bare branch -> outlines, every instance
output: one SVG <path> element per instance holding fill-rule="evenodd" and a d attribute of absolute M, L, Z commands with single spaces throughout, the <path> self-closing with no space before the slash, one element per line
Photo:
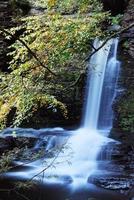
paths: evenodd
<path fill-rule="evenodd" d="M 75 85 L 79 85 L 78 84 L 81 80 L 84 74 L 84 72 L 80 73 L 76 79 L 72 84 L 68 85 L 68 87 L 64 88 L 63 91 L 66 90 L 70 89 L 71 88 L 77 86 Z"/>
<path fill-rule="evenodd" d="M 64 147 L 67 143 L 69 138 L 68 138 L 65 143 L 60 147 L 62 148 L 59 148 L 59 150 L 55 157 L 54 158 L 50 163 L 49 165 L 48 165 L 42 170 L 38 173 L 33 176 L 29 181 L 32 181 L 33 179 L 41 174 L 43 174 L 44 177 L 44 172 L 53 165 L 57 158 L 58 158 Z"/>

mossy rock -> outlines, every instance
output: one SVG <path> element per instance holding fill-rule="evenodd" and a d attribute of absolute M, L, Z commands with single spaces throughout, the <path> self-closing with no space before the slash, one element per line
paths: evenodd
<path fill-rule="evenodd" d="M 134 91 L 132 90 L 133 91 L 129 91 L 120 99 L 119 104 L 117 109 L 119 122 L 117 123 L 119 123 L 119 127 L 121 127 L 123 131 L 132 132 L 130 133 L 134 132 Z"/>

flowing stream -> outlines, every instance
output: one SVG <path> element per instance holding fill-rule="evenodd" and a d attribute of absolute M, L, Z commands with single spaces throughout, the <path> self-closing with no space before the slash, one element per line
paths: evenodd
<path fill-rule="evenodd" d="M 120 64 L 116 57 L 117 53 L 118 39 L 116 38 L 110 40 L 96 53 L 91 57 L 89 65 L 89 71 L 87 77 L 87 84 L 85 94 L 85 101 L 82 121 L 81 126 L 78 130 L 72 131 L 64 131 L 61 129 L 55 129 L 49 130 L 52 134 L 55 130 L 59 130 L 64 133 L 60 136 L 56 135 L 50 137 L 46 150 L 48 152 L 54 152 L 54 156 L 48 156 L 47 158 L 38 160 L 26 165 L 30 167 L 27 171 L 10 172 L 6 174 L 9 176 L 31 179 L 34 175 L 36 179 L 43 177 L 43 181 L 52 183 L 56 182 L 68 182 L 76 186 L 87 183 L 88 179 L 98 168 L 97 163 L 97 157 L 99 152 L 103 145 L 105 145 L 112 140 L 107 137 L 112 126 L 113 118 L 112 104 L 116 96 L 117 81 L 119 74 Z M 97 39 L 94 42 L 94 46 L 96 49 L 103 43 Z M 36 148 L 41 144 L 38 142 L 35 147 Z M 44 168 L 45 168 L 44 173 L 40 173 Z M 43 129 L 42 131 L 45 136 L 45 130 Z M 38 172 L 40 176 L 35 176 Z"/>

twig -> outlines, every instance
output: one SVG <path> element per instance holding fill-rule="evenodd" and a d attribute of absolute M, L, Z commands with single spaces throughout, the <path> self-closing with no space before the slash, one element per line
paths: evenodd
<path fill-rule="evenodd" d="M 21 197 L 26 200 L 31 200 L 29 198 L 24 195 L 20 193 L 15 190 L 14 191 L 15 193 Z"/>
<path fill-rule="evenodd" d="M 74 82 L 67 87 L 63 89 L 64 90 L 62 91 L 67 90 L 71 88 L 76 86 L 79 82 L 81 78 L 84 73 L 80 73 Z"/>
<path fill-rule="evenodd" d="M 38 173 L 33 176 L 29 181 L 31 181 L 36 177 L 43 173 L 43 177 L 44 176 L 44 172 L 53 165 L 55 161 L 58 157 L 66 143 L 67 143 L 68 139 L 67 140 L 63 145 L 62 145 L 57 154 L 52 161 L 51 161 L 49 165 L 48 165 L 42 170 Z"/>

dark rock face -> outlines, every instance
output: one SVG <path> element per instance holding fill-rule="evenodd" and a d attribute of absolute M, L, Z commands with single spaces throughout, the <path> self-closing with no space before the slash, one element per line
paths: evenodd
<path fill-rule="evenodd" d="M 126 190 L 130 189 L 132 184 L 133 183 L 130 183 L 134 181 L 132 179 L 131 182 L 129 176 L 128 178 L 126 177 L 117 177 L 119 176 L 113 177 L 105 177 L 101 176 L 103 177 L 99 176 L 101 177 L 95 177 L 93 178 L 92 176 L 92 181 L 90 182 L 92 182 L 99 186 L 102 185 L 100 186 L 106 189 L 115 190 Z M 91 180 L 90 178 L 89 182 Z"/>
<path fill-rule="evenodd" d="M 8 0 L 1 0 L 0 3 L 0 27 L 7 28 L 11 27 L 12 16 L 12 12 L 10 7 L 9 2 Z M 8 48 L 8 42 L 6 41 L 4 36 L 2 35 L 0 35 L 0 69 L 1 71 L 5 71 L 5 72 L 9 71 L 8 68 L 8 62 L 9 58 L 6 54 L 8 53 L 7 46 Z"/>
<path fill-rule="evenodd" d="M 122 13 L 123 13 L 127 5 L 128 1 L 126 0 L 101 0 L 102 4 L 103 2 L 104 10 L 109 11 L 111 11 L 112 14 L 115 15 Z"/>
<path fill-rule="evenodd" d="M 26 137 L 18 137 L 16 138 L 12 136 L 8 136 L 4 138 L 0 138 L 0 154 L 4 153 L 5 151 L 9 151 L 14 149 L 15 148 L 20 148 L 20 149 L 25 147 L 29 148 L 32 148 L 35 144 L 37 139 L 36 138 L 28 137 L 30 138 Z"/>
<path fill-rule="evenodd" d="M 126 40 L 128 42 L 127 47 L 128 52 L 131 57 L 134 58 L 134 26 L 126 32 L 122 34 L 122 39 Z M 122 26 L 125 27 L 129 25 L 134 22 L 134 0 L 130 0 L 129 4 L 123 18 Z"/>
<path fill-rule="evenodd" d="M 114 132 L 119 132 L 119 135 L 114 134 L 114 137 L 116 137 L 116 139 L 123 139 L 124 137 L 127 139 L 129 138 L 128 134 L 131 135 L 128 133 L 134 133 L 134 106 L 133 102 L 134 94 L 134 70 L 133 66 L 134 60 L 134 25 L 133 27 L 129 29 L 121 35 L 119 49 L 118 47 L 119 60 L 121 60 L 121 71 L 120 78 L 118 82 L 119 87 L 121 91 L 116 100 L 113 106 L 113 108 L 115 112 L 114 124 L 113 126 L 115 130 L 111 131 Z M 124 14 L 124 16 L 122 22 L 122 27 L 126 27 L 133 23 L 134 19 L 134 0 L 130 0 L 127 8 Z M 132 144 L 132 141 L 128 141 L 131 142 Z"/>
<path fill-rule="evenodd" d="M 88 182 L 95 184 L 100 187 L 102 187 L 106 189 L 115 190 L 119 191 L 126 194 L 128 197 L 130 192 L 134 186 L 134 151 L 132 147 L 128 144 L 124 143 L 115 143 L 111 142 L 113 143 L 109 143 L 109 145 L 104 147 L 103 151 L 101 152 L 102 156 L 100 157 L 99 155 L 98 160 L 98 167 L 99 171 L 98 171 L 97 175 L 95 174 L 90 177 L 89 176 Z"/>
<path fill-rule="evenodd" d="M 134 115 L 134 106 L 133 102 L 134 94 L 134 70 L 133 66 L 134 60 L 134 27 L 133 27 L 127 31 L 127 32 L 123 33 L 120 39 L 119 54 L 119 60 L 122 61 L 120 78 L 118 82 L 119 88 L 119 94 L 113 106 L 115 113 L 115 117 L 112 131 L 110 137 L 116 140 L 120 141 L 120 143 L 115 143 L 107 144 L 110 146 L 105 146 L 100 153 L 98 157 L 98 166 L 100 170 L 99 175 L 95 175 L 90 177 L 88 181 L 106 189 L 117 190 L 126 194 L 129 199 L 134 199 L 134 130 L 134 124 L 132 120 L 130 122 L 129 117 L 131 113 L 131 120 Z M 133 23 L 134 19 L 134 0 L 130 0 L 127 8 L 124 14 L 122 23 L 122 27 L 126 27 Z M 117 14 L 117 13 L 118 4 L 123 12 L 122 2 L 125 7 L 125 1 L 114 1 L 102 0 L 105 9 L 108 10 L 114 9 L 111 14 Z M 117 7 L 113 8 L 113 4 L 114 5 L 117 5 Z"/>

